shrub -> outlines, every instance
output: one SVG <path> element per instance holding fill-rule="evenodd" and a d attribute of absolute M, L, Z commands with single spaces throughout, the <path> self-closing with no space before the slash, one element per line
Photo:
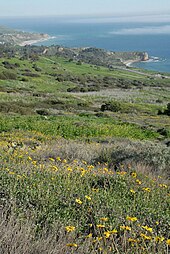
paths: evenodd
<path fill-rule="evenodd" d="M 25 77 L 22 77 L 20 80 L 20 81 L 27 82 L 29 80 Z"/>
<path fill-rule="evenodd" d="M 161 115 L 162 114 L 170 116 L 170 103 L 167 104 L 167 109 L 166 109 L 163 111 L 159 109 L 158 111 L 158 115 Z"/>
<path fill-rule="evenodd" d="M 161 173 L 161 174 L 165 173 L 169 174 L 170 160 L 170 148 L 165 146 L 166 145 L 159 144 L 155 144 L 148 142 L 143 143 L 139 142 L 122 141 L 124 142 L 120 143 L 115 142 L 115 145 L 104 147 L 99 156 L 95 160 L 97 163 L 98 161 L 102 163 L 104 162 L 109 163 L 110 167 L 118 165 L 131 163 L 135 165 L 139 163 L 150 167 L 154 172 L 158 174 Z"/>
<path fill-rule="evenodd" d="M 1 73 L 0 74 L 0 79 L 3 80 L 9 80 L 7 79 L 12 80 L 16 80 L 17 78 L 17 77 L 16 73 L 9 71 L 5 70 Z"/>
<path fill-rule="evenodd" d="M 49 113 L 47 110 L 43 109 L 40 109 L 36 110 L 36 112 L 37 114 L 46 116 L 50 114 Z"/>
<path fill-rule="evenodd" d="M 113 112 L 117 112 L 122 110 L 122 106 L 120 102 L 116 101 L 111 101 L 102 105 L 101 106 L 101 111 L 105 111 L 108 110 Z"/>

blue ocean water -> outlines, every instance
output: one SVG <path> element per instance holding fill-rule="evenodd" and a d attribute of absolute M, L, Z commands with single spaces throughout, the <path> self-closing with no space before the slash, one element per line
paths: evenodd
<path fill-rule="evenodd" d="M 39 43 L 45 45 L 61 45 L 71 47 L 95 47 L 113 51 L 146 51 L 151 58 L 150 61 L 146 62 L 135 63 L 135 66 L 159 72 L 170 72 L 170 23 L 152 23 L 126 22 L 91 22 L 86 19 L 86 22 L 79 20 L 74 20 L 62 18 L 50 17 L 44 18 L 0 18 L 0 25 L 5 25 L 17 29 L 30 32 L 46 33 L 55 38 Z"/>

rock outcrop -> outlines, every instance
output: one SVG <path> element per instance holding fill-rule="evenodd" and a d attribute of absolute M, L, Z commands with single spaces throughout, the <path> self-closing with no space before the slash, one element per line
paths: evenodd
<path fill-rule="evenodd" d="M 145 52 L 142 54 L 141 61 L 145 61 L 149 60 L 149 56 L 147 52 Z"/>

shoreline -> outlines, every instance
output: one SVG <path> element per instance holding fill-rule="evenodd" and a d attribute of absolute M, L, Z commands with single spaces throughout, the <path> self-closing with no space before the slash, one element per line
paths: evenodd
<path fill-rule="evenodd" d="M 52 39 L 56 38 L 54 36 L 50 36 L 46 38 L 43 38 L 35 40 L 28 40 L 18 43 L 18 45 L 23 47 L 24 46 L 30 45 L 34 45 L 34 44 L 42 42 L 47 41 L 51 39 Z"/>
<path fill-rule="evenodd" d="M 127 67 L 132 67 L 132 65 L 133 63 L 142 62 L 142 60 L 126 60 L 128 61 L 123 61 L 123 62 L 126 66 Z"/>

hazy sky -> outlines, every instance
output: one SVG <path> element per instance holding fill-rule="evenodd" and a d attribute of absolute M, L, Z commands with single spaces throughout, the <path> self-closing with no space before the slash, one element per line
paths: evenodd
<path fill-rule="evenodd" d="M 136 12 L 140 14 L 145 13 L 155 13 L 159 14 L 166 13 L 170 12 L 170 0 L 0 0 L 0 17 L 7 16 L 40 16 L 47 15 L 45 16 L 54 15 L 101 15 L 113 15 L 111 14 L 121 15 L 134 13 Z"/>

